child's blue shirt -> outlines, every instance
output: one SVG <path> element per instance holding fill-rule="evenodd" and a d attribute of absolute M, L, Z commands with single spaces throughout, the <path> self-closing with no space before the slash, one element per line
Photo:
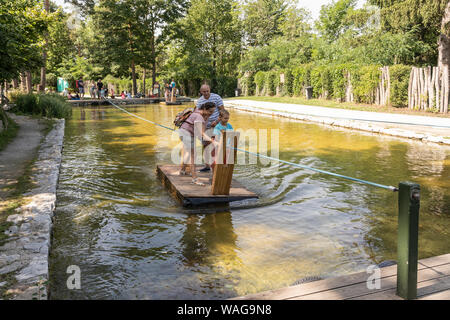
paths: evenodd
<path fill-rule="evenodd" d="M 215 137 L 216 135 L 216 141 L 220 138 L 221 132 L 221 130 L 233 130 L 233 128 L 230 123 L 226 123 L 228 124 L 225 126 L 223 126 L 220 122 L 214 127 L 213 134 Z"/>

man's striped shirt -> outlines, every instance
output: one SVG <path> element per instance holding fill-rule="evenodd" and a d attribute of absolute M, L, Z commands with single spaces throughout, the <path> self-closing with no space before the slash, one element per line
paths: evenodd
<path fill-rule="evenodd" d="M 196 104 L 197 110 L 202 105 L 208 102 L 212 102 L 215 104 L 216 108 L 212 115 L 209 118 L 207 123 L 206 128 L 210 128 L 211 127 L 211 123 L 217 120 L 219 116 L 219 107 L 224 106 L 223 101 L 221 97 L 217 94 L 213 93 L 210 93 L 210 97 L 207 99 L 204 98 L 203 95 L 198 99 Z"/>

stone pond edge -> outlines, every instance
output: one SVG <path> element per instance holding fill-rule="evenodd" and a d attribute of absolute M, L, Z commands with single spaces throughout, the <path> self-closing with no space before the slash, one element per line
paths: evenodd
<path fill-rule="evenodd" d="M 0 274 L 8 273 L 14 276 L 16 281 L 6 292 L 11 300 L 48 300 L 49 256 L 54 211 L 56 204 L 56 193 L 62 157 L 65 123 L 65 119 L 54 119 L 54 125 L 52 129 L 45 137 L 38 150 L 37 159 L 34 164 L 31 179 L 36 187 L 23 196 L 28 200 L 26 204 L 16 210 L 16 214 L 7 216 L 7 221 L 13 224 L 5 233 L 11 238 L 0 248 L 0 258 L 6 266 L 0 267 Z"/>

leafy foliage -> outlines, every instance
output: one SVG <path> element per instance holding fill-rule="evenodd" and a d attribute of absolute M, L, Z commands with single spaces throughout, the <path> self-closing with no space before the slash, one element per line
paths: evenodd
<path fill-rule="evenodd" d="M 408 92 L 409 78 L 411 70 L 411 66 L 399 65 L 394 65 L 389 68 L 391 85 L 390 92 L 390 97 L 392 106 L 397 107 L 403 107 L 407 106 L 408 98 Z"/>
<path fill-rule="evenodd" d="M 13 1 L 5 0 L 0 0 L 0 33 L 1 37 L 0 52 L 0 82 L 8 81 L 18 76 L 20 72 L 38 67 L 42 64 L 40 53 L 40 48 L 42 44 L 43 35 L 47 28 L 48 18 L 41 9 L 36 1 L 30 0 L 17 0 Z"/>
<path fill-rule="evenodd" d="M 15 106 L 13 111 L 18 111 L 23 113 L 28 114 L 38 115 L 50 118 L 65 118 L 67 119 L 71 117 L 72 111 L 71 105 L 68 104 L 64 98 L 58 95 L 52 94 L 21 94 L 15 97 Z"/>

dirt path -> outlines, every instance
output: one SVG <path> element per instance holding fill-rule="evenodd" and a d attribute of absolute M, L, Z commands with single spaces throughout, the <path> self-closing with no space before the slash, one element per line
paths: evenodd
<path fill-rule="evenodd" d="M 4 150 L 0 152 L 0 211 L 2 208 L 2 204 L 8 194 L 8 186 L 14 185 L 24 173 L 27 164 L 36 156 L 38 148 L 43 137 L 43 130 L 45 126 L 41 121 L 24 116 L 19 116 L 12 114 L 8 114 L 20 127 L 16 137 Z"/>

